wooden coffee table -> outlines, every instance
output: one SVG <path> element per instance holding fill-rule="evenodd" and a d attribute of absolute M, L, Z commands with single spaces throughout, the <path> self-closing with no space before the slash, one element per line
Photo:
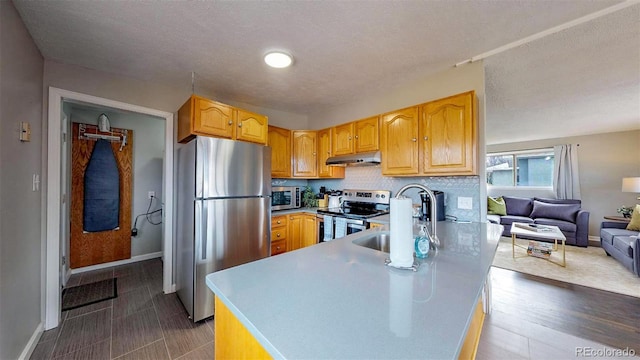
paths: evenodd
<path fill-rule="evenodd" d="M 512 255 L 514 259 L 516 258 L 515 253 L 515 247 L 526 249 L 528 248 L 518 244 L 517 245 L 515 240 L 518 235 L 534 239 L 554 240 L 554 244 L 553 251 L 558 251 L 558 241 L 561 240 L 562 254 L 562 263 L 554 261 L 550 258 L 544 260 L 546 260 L 562 267 L 566 267 L 566 252 L 565 246 L 566 238 L 557 226 L 542 225 L 550 231 L 539 232 L 521 228 L 515 224 L 527 225 L 531 224 L 519 223 L 512 223 L 511 230 L 510 230 L 512 237 Z"/>

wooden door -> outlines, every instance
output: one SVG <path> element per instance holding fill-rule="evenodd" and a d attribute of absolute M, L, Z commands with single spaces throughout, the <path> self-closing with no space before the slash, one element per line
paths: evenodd
<path fill-rule="evenodd" d="M 120 152 L 121 142 L 112 142 L 111 147 L 117 162 L 120 178 L 119 228 L 109 231 L 91 232 L 83 233 L 84 191 L 84 175 L 96 141 L 92 139 L 79 139 L 80 124 L 74 122 L 72 131 L 71 184 L 70 252 L 69 257 L 71 269 L 126 259 L 130 259 L 131 255 L 131 216 L 133 135 L 132 130 L 127 130 L 127 143 Z M 125 130 L 112 128 L 113 133 Z M 87 125 L 87 129 L 95 129 L 94 125 Z M 99 132 L 96 130 L 88 130 L 83 132 Z"/>
<path fill-rule="evenodd" d="M 476 152 L 477 145 L 476 124 L 473 107 L 474 95 L 472 91 L 421 105 L 421 121 L 420 126 L 421 138 L 422 172 L 427 175 L 435 174 L 440 175 L 477 175 Z"/>
<path fill-rule="evenodd" d="M 337 126 L 333 128 L 332 143 L 333 149 L 332 151 L 335 156 L 348 154 L 352 154 L 354 152 L 353 129 L 353 123 L 348 123 Z"/>
<path fill-rule="evenodd" d="M 317 242 L 317 233 L 316 214 L 309 214 L 305 213 L 303 217 L 302 231 L 302 235 L 301 247 L 305 247 L 315 245 Z"/>
<path fill-rule="evenodd" d="M 381 162 L 383 175 L 414 175 L 418 174 L 418 144 L 417 140 L 418 134 L 418 107 L 411 107 L 382 115 L 381 114 L 380 145 L 382 154 L 382 158 Z"/>
<path fill-rule="evenodd" d="M 310 178 L 317 177 L 317 154 L 316 131 L 311 131 L 293 130 L 293 177 L 301 177 Z"/>
<path fill-rule="evenodd" d="M 195 99 L 194 109 L 193 132 L 199 135 L 219 137 L 233 139 L 235 134 L 233 114 L 233 110 L 230 106 L 210 100 L 196 96 Z"/>
<path fill-rule="evenodd" d="M 236 139 L 238 140 L 252 142 L 265 145 L 267 141 L 268 125 L 268 120 L 266 116 L 254 113 L 240 109 L 236 109 Z"/>
<path fill-rule="evenodd" d="M 272 159 L 271 174 L 272 178 L 288 178 L 292 176 L 291 157 L 292 153 L 291 148 L 291 130 L 280 128 L 272 126 L 268 126 L 268 144 L 272 149 Z"/>
<path fill-rule="evenodd" d="M 288 224 L 289 233 L 287 239 L 287 251 L 293 251 L 298 249 L 302 247 L 303 213 L 294 213 L 289 215 Z"/>
<path fill-rule="evenodd" d="M 344 178 L 345 171 L 343 166 L 330 166 L 326 165 L 327 159 L 332 156 L 332 148 L 331 150 L 332 139 L 331 128 L 317 131 L 318 153 L 318 176 L 322 178 Z"/>
<path fill-rule="evenodd" d="M 366 152 L 370 152 L 379 150 L 379 116 L 356 121 L 354 130 L 355 134 L 355 153 Z"/>

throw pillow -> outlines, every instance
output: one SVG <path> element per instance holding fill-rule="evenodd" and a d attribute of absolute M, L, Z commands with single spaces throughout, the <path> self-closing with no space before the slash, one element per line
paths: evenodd
<path fill-rule="evenodd" d="M 543 218 L 556 219 L 571 222 L 575 222 L 577 212 L 581 209 L 579 204 L 553 204 L 545 203 L 540 201 L 534 200 L 533 209 L 530 217 L 534 219 Z"/>
<path fill-rule="evenodd" d="M 488 214 L 493 215 L 507 216 L 506 209 L 506 205 L 504 199 L 501 197 L 496 198 L 488 197 Z"/>
<path fill-rule="evenodd" d="M 639 204 L 637 205 L 636 205 L 634 210 L 632 214 L 631 220 L 625 229 L 635 231 L 640 231 L 640 204 Z"/>

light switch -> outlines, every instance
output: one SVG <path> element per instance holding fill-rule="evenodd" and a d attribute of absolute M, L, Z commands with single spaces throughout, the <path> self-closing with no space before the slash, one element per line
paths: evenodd
<path fill-rule="evenodd" d="M 32 181 L 32 191 L 36 192 L 39 191 L 40 187 L 40 179 L 39 174 L 33 174 Z"/>
<path fill-rule="evenodd" d="M 20 141 L 25 142 L 29 142 L 31 134 L 30 125 L 28 122 L 21 122 L 20 125 Z"/>
<path fill-rule="evenodd" d="M 471 210 L 473 207 L 472 197 L 458 197 L 458 208 L 460 209 Z"/>

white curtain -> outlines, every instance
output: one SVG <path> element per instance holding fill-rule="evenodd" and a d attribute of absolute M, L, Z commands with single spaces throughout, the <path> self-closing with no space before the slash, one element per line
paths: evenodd
<path fill-rule="evenodd" d="M 580 199 L 580 189 L 578 163 L 577 146 L 573 146 L 570 144 L 554 146 L 555 165 L 554 166 L 554 180 L 553 185 L 555 194 L 558 199 Z"/>

